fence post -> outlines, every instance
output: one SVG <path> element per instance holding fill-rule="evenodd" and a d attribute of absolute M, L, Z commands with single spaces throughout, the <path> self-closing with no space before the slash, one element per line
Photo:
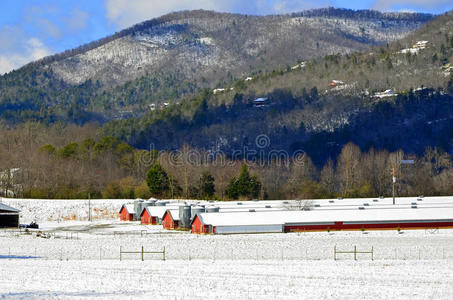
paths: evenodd
<path fill-rule="evenodd" d="M 143 262 L 144 260 L 144 248 L 142 245 L 141 252 L 141 256 Z"/>
<path fill-rule="evenodd" d="M 374 248 L 372 245 L 371 252 L 371 258 L 373 262 L 374 260 Z"/>
<path fill-rule="evenodd" d="M 100 262 L 102 259 L 102 247 L 100 247 Z"/>
<path fill-rule="evenodd" d="M 166 250 L 165 252 L 165 247 L 164 245 L 163 252 L 163 261 L 167 260 L 166 259 L 166 254 L 165 256 Z"/>
<path fill-rule="evenodd" d="M 120 262 L 122 259 L 122 250 L 120 245 Z"/>
<path fill-rule="evenodd" d="M 336 262 L 336 244 L 334 247 L 334 259 Z"/>
<path fill-rule="evenodd" d="M 354 247 L 354 260 L 357 260 L 357 257 L 356 259 L 357 255 L 357 253 L 356 244 Z"/>

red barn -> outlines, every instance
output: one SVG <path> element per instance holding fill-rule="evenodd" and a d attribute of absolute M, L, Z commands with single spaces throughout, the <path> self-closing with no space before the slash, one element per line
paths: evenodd
<path fill-rule="evenodd" d="M 179 211 L 177 210 L 166 210 L 166 211 L 163 216 L 162 221 L 163 228 L 169 230 L 173 229 L 177 229 L 179 226 Z"/>
<path fill-rule="evenodd" d="M 135 216 L 134 205 L 132 204 L 123 204 L 119 212 L 121 221 L 133 221 Z"/>
<path fill-rule="evenodd" d="M 192 233 L 199 234 L 205 234 L 210 233 L 209 229 L 209 225 L 205 225 L 202 221 L 199 215 L 196 215 L 192 222 Z"/>
<path fill-rule="evenodd" d="M 149 207 L 146 207 L 142 212 L 140 217 L 142 226 L 143 225 L 156 225 L 158 224 L 158 220 L 157 216 L 152 216 L 151 211 L 150 213 Z"/>

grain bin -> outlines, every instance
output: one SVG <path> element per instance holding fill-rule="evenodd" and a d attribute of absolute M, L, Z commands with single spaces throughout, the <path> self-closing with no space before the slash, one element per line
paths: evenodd
<path fill-rule="evenodd" d="M 140 215 L 143 209 L 143 206 L 144 200 L 140 198 L 137 198 L 134 202 L 134 211 L 137 216 L 141 216 Z"/>
<path fill-rule="evenodd" d="M 179 206 L 179 219 L 180 219 L 179 223 L 179 227 L 184 228 L 190 228 L 191 226 L 191 208 L 189 205 L 185 205 L 183 206 Z"/>
<path fill-rule="evenodd" d="M 204 213 L 205 212 L 205 208 L 201 206 L 193 206 L 195 207 L 191 207 L 191 219 L 195 218 L 196 215 L 200 213 Z"/>
<path fill-rule="evenodd" d="M 142 209 L 141 207 L 140 216 L 141 214 L 146 207 L 155 206 L 155 202 L 153 201 L 144 201 L 141 205 Z"/>

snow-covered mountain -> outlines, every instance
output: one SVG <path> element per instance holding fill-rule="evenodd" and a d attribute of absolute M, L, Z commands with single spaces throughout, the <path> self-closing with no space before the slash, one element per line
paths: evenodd
<path fill-rule="evenodd" d="M 318 56 L 362 50 L 370 45 L 383 44 L 403 37 L 430 19 L 431 15 L 387 13 L 325 9 L 290 15 L 272 16 L 251 16 L 200 11 L 179 12 L 139 24 L 120 33 L 104 42 L 94 43 L 94 47 L 86 46 L 76 50 L 74 54 L 57 57 L 49 64 L 43 66 L 50 69 L 61 79 L 70 84 L 80 84 L 89 79 L 99 80 L 104 83 L 117 84 L 130 80 L 147 73 L 161 71 L 178 73 L 185 79 L 198 79 L 203 76 L 212 79 L 223 77 L 229 72 L 235 75 L 256 68 L 265 68 L 293 63 L 300 59 L 310 59 Z"/>

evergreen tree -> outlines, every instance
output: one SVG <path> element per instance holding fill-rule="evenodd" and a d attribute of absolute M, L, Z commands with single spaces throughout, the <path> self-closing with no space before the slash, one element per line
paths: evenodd
<path fill-rule="evenodd" d="M 199 197 L 202 199 L 209 199 L 213 197 L 215 192 L 215 180 L 214 178 L 209 171 L 204 171 L 200 177 L 200 178 L 198 186 Z"/>
<path fill-rule="evenodd" d="M 261 187 L 261 183 L 257 176 L 253 175 L 250 175 L 247 165 L 243 163 L 242 167 L 241 172 L 238 178 L 233 177 L 230 182 L 226 189 L 226 196 L 232 199 L 237 199 L 240 197 L 244 197 L 249 199 L 258 197 Z"/>
<path fill-rule="evenodd" d="M 170 190 L 169 178 L 167 174 L 160 164 L 156 163 L 152 167 L 147 174 L 146 181 L 149 188 L 150 192 L 153 196 L 160 197 L 167 195 Z"/>

